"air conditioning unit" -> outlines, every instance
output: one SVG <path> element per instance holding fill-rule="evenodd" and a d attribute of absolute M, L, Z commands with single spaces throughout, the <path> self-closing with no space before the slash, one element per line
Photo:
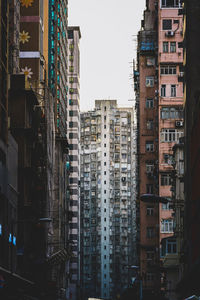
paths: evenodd
<path fill-rule="evenodd" d="M 175 124 L 176 127 L 183 127 L 183 121 L 176 121 Z"/>
<path fill-rule="evenodd" d="M 164 34 L 168 37 L 173 37 L 174 36 L 174 32 L 172 31 L 168 31 Z"/>
<path fill-rule="evenodd" d="M 155 93 L 156 96 L 157 94 L 158 96 L 159 92 L 156 88 Z"/>
<path fill-rule="evenodd" d="M 184 72 L 179 72 L 179 77 L 184 77 Z"/>

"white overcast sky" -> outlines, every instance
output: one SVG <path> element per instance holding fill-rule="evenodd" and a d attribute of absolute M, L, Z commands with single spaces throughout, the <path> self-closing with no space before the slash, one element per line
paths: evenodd
<path fill-rule="evenodd" d="M 141 21 L 146 0 L 69 0 L 69 25 L 74 26 L 80 26 L 82 37 L 80 43 L 81 75 L 80 79 L 81 89 L 80 99 L 81 107 L 81 111 L 89 110 L 94 108 L 94 103 L 95 99 L 117 99 L 120 106 L 129 106 L 133 103 L 127 100 L 134 99 L 133 82 L 130 78 L 132 73 L 132 61 L 136 54 L 136 37 L 137 33 L 140 28 Z"/>

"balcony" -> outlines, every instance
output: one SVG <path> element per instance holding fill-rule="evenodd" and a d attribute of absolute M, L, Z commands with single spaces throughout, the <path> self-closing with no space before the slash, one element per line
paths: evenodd
<path fill-rule="evenodd" d="M 177 253 L 173 253 L 175 254 L 166 254 L 163 260 L 163 267 L 166 268 L 178 267 L 179 265 L 179 257 Z"/>

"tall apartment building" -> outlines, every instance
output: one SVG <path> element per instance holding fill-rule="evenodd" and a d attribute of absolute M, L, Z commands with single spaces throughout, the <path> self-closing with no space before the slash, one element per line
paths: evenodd
<path fill-rule="evenodd" d="M 127 287 L 131 280 L 130 267 L 135 264 L 136 254 L 136 218 L 135 207 L 136 196 L 134 186 L 135 175 L 134 130 L 134 117 L 133 108 L 117 108 L 117 100 L 95 100 L 95 110 L 81 114 L 81 238 L 81 276 L 82 280 L 81 284 L 83 300 L 89 297 L 97 297 L 105 299 L 109 299 L 120 295 L 123 290 Z"/>
<path fill-rule="evenodd" d="M 155 298 L 160 286 L 160 278 L 158 270 L 159 266 L 159 229 L 157 225 L 159 224 L 159 203 L 157 199 L 149 198 L 146 200 L 140 199 L 143 194 L 158 194 L 158 85 L 157 38 L 157 30 L 158 6 L 155 1 L 148 1 L 144 13 L 144 18 L 141 30 L 138 35 L 137 64 L 137 68 L 134 73 L 136 100 L 136 106 L 138 122 L 138 181 L 138 196 L 140 215 L 139 225 L 140 233 L 139 251 L 140 263 L 140 273 L 142 277 L 143 293 L 144 298 L 153 293 Z"/>
<path fill-rule="evenodd" d="M 173 147 L 184 134 L 183 123 L 183 50 L 180 46 L 183 40 L 183 16 L 178 13 L 181 6 L 180 1 L 161 1 L 159 9 L 158 21 L 159 19 L 158 35 L 159 43 L 158 48 L 159 80 L 159 195 L 171 199 L 172 195 L 172 181 L 171 181 L 173 169 Z M 173 233 L 174 229 L 173 227 L 174 219 L 169 206 L 167 207 L 160 206 L 160 238 L 162 251 L 160 256 L 163 257 L 163 264 L 165 271 L 165 288 L 172 299 L 176 299 L 175 291 L 175 285 L 178 280 L 178 257 L 177 240 Z M 170 267 L 174 269 L 172 273 Z"/>
<path fill-rule="evenodd" d="M 68 116 L 68 129 L 67 134 L 69 145 L 69 159 L 70 163 L 69 190 L 70 195 L 69 204 L 69 211 L 71 214 L 71 220 L 69 226 L 69 238 L 73 251 L 73 256 L 70 261 L 68 268 L 69 279 L 68 296 L 71 299 L 77 299 L 80 288 L 80 235 L 80 166 L 80 58 L 79 41 L 81 37 L 80 28 L 78 27 L 68 27 L 68 91 L 69 95 L 67 112 Z"/>
<path fill-rule="evenodd" d="M 180 1 L 171 0 L 153 1 L 146 1 L 146 9 L 144 13 L 144 21 L 142 21 L 142 28 L 138 36 L 137 68 L 134 73 L 138 122 L 139 123 L 138 146 L 139 189 L 140 207 L 140 268 L 143 284 L 144 291 L 148 297 L 149 293 L 165 290 L 170 280 L 175 281 L 169 274 L 168 269 L 170 264 L 168 258 L 177 252 L 176 239 L 173 235 L 173 221 L 172 210 L 169 204 L 172 196 L 171 185 L 171 179 L 173 167 L 173 147 L 183 135 L 183 54 L 180 46 L 183 39 L 182 34 L 183 29 L 182 16 L 178 13 L 181 6 Z M 164 264 L 164 273 L 160 276 L 161 269 L 159 265 Z M 163 203 L 163 198 L 168 199 L 168 203 Z M 140 197 L 144 194 L 148 195 L 145 197 Z M 174 261 L 173 269 L 177 263 Z M 174 289 L 172 283 L 170 289 Z M 153 194 L 153 197 L 147 194 Z"/>

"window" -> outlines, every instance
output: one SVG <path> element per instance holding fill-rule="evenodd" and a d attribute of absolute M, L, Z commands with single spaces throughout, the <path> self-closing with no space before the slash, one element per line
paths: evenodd
<path fill-rule="evenodd" d="M 163 53 L 168 53 L 169 51 L 169 43 L 167 42 L 163 42 Z"/>
<path fill-rule="evenodd" d="M 164 155 L 164 163 L 170 165 L 172 165 L 174 160 L 173 155 L 172 154 L 164 153 L 163 157 Z"/>
<path fill-rule="evenodd" d="M 104 144 L 104 147 L 106 147 L 106 144 Z"/>
<path fill-rule="evenodd" d="M 166 246 L 166 253 L 171 254 L 177 253 L 177 244 L 175 239 L 167 239 Z"/>
<path fill-rule="evenodd" d="M 106 105 L 104 108 L 104 111 L 106 111 Z"/>
<path fill-rule="evenodd" d="M 104 125 L 104 129 L 106 129 L 106 125 Z"/>
<path fill-rule="evenodd" d="M 161 85 L 161 97 L 166 97 L 166 85 Z"/>
<path fill-rule="evenodd" d="M 176 42 L 170 42 L 170 51 L 171 53 L 175 53 L 176 51 Z"/>
<path fill-rule="evenodd" d="M 146 65 L 149 66 L 154 66 L 155 64 L 155 58 L 153 57 L 147 57 L 146 61 Z"/>
<path fill-rule="evenodd" d="M 151 239 L 152 238 L 155 236 L 155 232 L 154 227 L 147 227 L 147 231 L 146 234 L 147 238 Z"/>
<path fill-rule="evenodd" d="M 171 97 L 176 97 L 176 85 L 171 85 Z"/>
<path fill-rule="evenodd" d="M 69 80 L 70 83 L 73 83 L 74 82 L 74 78 L 72 77 L 70 77 Z"/>
<path fill-rule="evenodd" d="M 161 225 L 161 232 L 164 233 L 173 233 L 173 219 L 164 219 L 166 220 L 162 220 Z"/>
<path fill-rule="evenodd" d="M 104 138 L 106 138 L 106 134 L 104 134 Z"/>
<path fill-rule="evenodd" d="M 69 72 L 73 72 L 74 71 L 74 67 L 73 66 L 69 66 Z"/>
<path fill-rule="evenodd" d="M 104 153 L 104 157 L 106 157 L 106 153 Z"/>
<path fill-rule="evenodd" d="M 104 236 L 104 240 L 106 240 L 106 236 Z"/>
<path fill-rule="evenodd" d="M 162 174 L 161 175 L 161 186 L 167 186 L 171 185 L 171 174 L 169 173 L 164 173 Z"/>
<path fill-rule="evenodd" d="M 106 171 L 104 171 L 104 175 L 106 175 Z"/>
<path fill-rule="evenodd" d="M 161 142 L 178 142 L 180 137 L 184 136 L 183 135 L 183 132 L 179 130 L 175 129 L 162 129 L 161 134 Z"/>
<path fill-rule="evenodd" d="M 147 129 L 149 130 L 153 130 L 153 124 L 154 126 L 153 121 L 154 120 L 147 120 Z"/>
<path fill-rule="evenodd" d="M 179 0 L 161 0 L 161 7 L 163 8 L 167 7 L 165 8 L 172 7 L 179 7 Z"/>
<path fill-rule="evenodd" d="M 153 141 L 147 141 L 146 144 L 146 152 L 153 152 L 154 150 L 154 145 Z"/>
<path fill-rule="evenodd" d="M 104 227 L 104 231 L 106 231 L 106 227 Z"/>
<path fill-rule="evenodd" d="M 146 275 L 146 280 L 149 281 L 154 281 L 155 277 L 156 276 L 152 273 L 147 272 Z"/>
<path fill-rule="evenodd" d="M 147 216 L 153 216 L 154 212 L 154 207 L 147 207 L 147 208 L 146 212 Z"/>
<path fill-rule="evenodd" d="M 104 121 L 106 121 L 106 116 L 104 116 Z"/>
<path fill-rule="evenodd" d="M 146 172 L 148 173 L 152 173 L 154 169 L 154 164 L 149 162 L 147 163 L 146 164 Z"/>
<path fill-rule="evenodd" d="M 126 153 L 122 153 L 122 159 L 126 159 L 127 158 L 127 154 Z"/>
<path fill-rule="evenodd" d="M 106 166 L 106 162 L 104 162 L 104 166 Z"/>
<path fill-rule="evenodd" d="M 176 66 L 174 65 L 165 65 L 161 66 L 161 75 L 176 75 Z"/>
<path fill-rule="evenodd" d="M 163 30 L 171 30 L 172 28 L 172 19 L 164 19 L 163 22 Z"/>
<path fill-rule="evenodd" d="M 104 208 L 104 212 L 106 212 L 106 208 Z"/>
<path fill-rule="evenodd" d="M 104 199 L 104 203 L 106 203 L 106 199 Z"/>
<path fill-rule="evenodd" d="M 184 117 L 183 112 L 183 111 L 182 107 L 173 107 L 169 106 L 171 107 L 163 107 L 161 110 L 161 119 L 182 119 Z"/>
<path fill-rule="evenodd" d="M 146 108 L 153 108 L 154 106 L 154 100 L 151 98 L 147 98 L 146 101 Z"/>
<path fill-rule="evenodd" d="M 146 79 L 146 87 L 154 87 L 154 77 L 150 76 L 147 76 Z"/>
<path fill-rule="evenodd" d="M 147 250 L 146 255 L 147 260 L 154 260 L 155 258 L 155 256 L 154 251 L 148 251 Z"/>
<path fill-rule="evenodd" d="M 106 181 L 104 181 L 104 184 L 106 184 Z"/>
<path fill-rule="evenodd" d="M 170 206 L 168 205 L 171 203 L 168 202 L 166 203 L 162 203 L 162 210 L 170 210 Z"/>
<path fill-rule="evenodd" d="M 153 184 L 147 184 L 146 187 L 146 193 L 149 194 L 153 194 Z"/>
<path fill-rule="evenodd" d="M 69 99 L 69 105 L 74 105 L 74 100 L 73 99 Z"/>
<path fill-rule="evenodd" d="M 104 194 L 106 194 L 106 190 L 104 190 Z"/>

